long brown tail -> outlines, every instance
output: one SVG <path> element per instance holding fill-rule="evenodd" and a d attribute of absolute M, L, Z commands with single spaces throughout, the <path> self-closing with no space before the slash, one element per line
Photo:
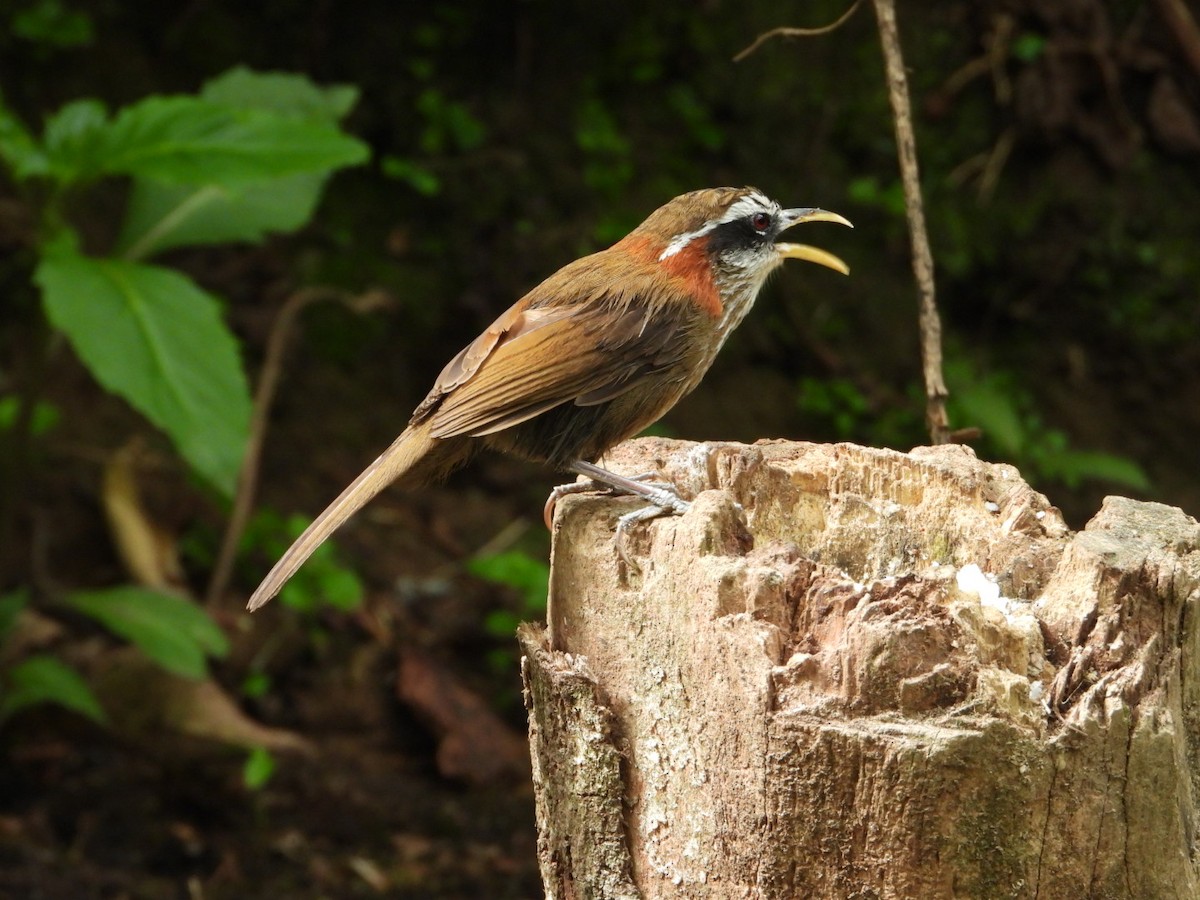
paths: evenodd
<path fill-rule="evenodd" d="M 408 428 L 326 508 L 280 558 L 249 599 L 247 607 L 251 612 L 268 602 L 322 543 L 357 511 L 393 481 L 417 467 L 427 476 L 441 470 L 450 470 L 459 461 L 456 457 L 466 457 L 458 441 L 443 441 L 430 437 L 428 423 Z M 430 455 L 437 457 L 448 455 L 447 459 L 429 460 Z"/>

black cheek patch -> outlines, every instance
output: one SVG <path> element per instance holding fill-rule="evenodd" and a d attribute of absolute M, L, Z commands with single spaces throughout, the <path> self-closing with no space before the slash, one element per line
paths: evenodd
<path fill-rule="evenodd" d="M 745 250 L 758 247 L 767 242 L 768 238 L 766 234 L 756 231 L 748 220 L 740 219 L 735 221 L 721 224 L 714 229 L 708 241 L 708 249 L 710 253 L 719 255 L 730 250 Z"/>

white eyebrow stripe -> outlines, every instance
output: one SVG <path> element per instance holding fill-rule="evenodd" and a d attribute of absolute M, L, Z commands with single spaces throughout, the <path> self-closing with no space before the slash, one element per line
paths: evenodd
<path fill-rule="evenodd" d="M 675 236 L 668 244 L 659 257 L 660 262 L 680 252 L 694 240 L 707 234 L 721 225 L 729 223 L 759 211 L 766 211 L 774 214 L 780 211 L 779 205 L 755 191 L 733 203 L 719 219 L 707 223 L 700 229 Z"/>
<path fill-rule="evenodd" d="M 721 222 L 710 222 L 698 230 L 678 235 L 672 239 L 660 255 L 659 260 L 660 262 L 676 254 L 686 247 L 691 241 L 708 233 L 718 226 Z"/>

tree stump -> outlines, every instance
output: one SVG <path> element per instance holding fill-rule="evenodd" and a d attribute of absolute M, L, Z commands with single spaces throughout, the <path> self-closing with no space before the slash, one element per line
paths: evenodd
<path fill-rule="evenodd" d="M 586 494 L 563 497 L 556 511 L 548 625 L 521 628 L 542 874 L 550 898 L 1178 898 L 1200 897 L 1195 849 L 1200 758 L 1200 525 L 1175 507 L 1111 497 L 1083 531 L 1071 534 L 1058 512 L 1010 466 L 984 463 L 963 447 L 920 448 L 907 454 L 847 445 L 690 443 L 647 438 L 617 447 L 606 463 L 626 475 L 654 471 L 695 500 L 688 514 L 636 526 L 626 541 L 627 566 L 613 549 L 614 520 L 640 501 Z"/>

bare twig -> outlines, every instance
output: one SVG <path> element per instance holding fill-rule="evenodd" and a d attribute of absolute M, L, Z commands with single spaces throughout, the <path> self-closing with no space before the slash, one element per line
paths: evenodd
<path fill-rule="evenodd" d="M 382 291 L 371 291 L 358 295 L 327 287 L 310 287 L 295 291 L 284 304 L 270 332 L 263 364 L 255 394 L 248 443 L 239 473 L 236 493 L 220 549 L 206 593 L 206 604 L 211 606 L 216 604 L 227 588 L 239 543 L 252 509 L 256 493 L 260 461 L 270 409 L 282 375 L 284 354 L 298 315 L 309 305 L 323 301 L 337 301 L 362 314 L 383 306 L 390 300 Z"/>
<path fill-rule="evenodd" d="M 862 0 L 855 0 L 851 7 L 835 21 L 828 25 L 814 28 L 778 27 L 759 35 L 751 45 L 741 51 L 733 58 L 733 62 L 739 62 L 756 52 L 762 44 L 775 37 L 799 37 L 818 36 L 834 31 L 842 25 L 851 17 L 861 4 Z"/>
<path fill-rule="evenodd" d="M 1012 36 L 1015 26 L 1013 17 L 1005 14 L 1000 14 L 993 20 L 993 27 L 985 39 L 985 53 L 969 61 L 950 75 L 936 93 L 942 103 L 947 103 L 978 77 L 991 75 L 995 97 L 1000 106 L 1009 106 L 1012 96 L 1012 86 L 1006 67 L 1011 47 Z"/>
<path fill-rule="evenodd" d="M 1005 129 L 988 155 L 986 163 L 981 174 L 978 192 L 981 202 L 986 203 L 990 201 L 999 182 L 1001 173 L 1016 142 L 1016 134 L 1013 126 Z"/>
<path fill-rule="evenodd" d="M 1179 44 L 1181 50 L 1195 72 L 1200 76 L 1200 27 L 1183 0 L 1157 0 L 1156 4 L 1162 17 L 1166 21 Z"/>
<path fill-rule="evenodd" d="M 922 203 L 916 147 L 906 75 L 901 50 L 893 0 L 873 0 L 876 12 L 885 62 L 890 100 L 893 110 L 897 143 L 913 257 L 913 267 L 919 293 L 919 325 L 926 396 L 926 421 L 933 444 L 948 443 L 951 437 L 945 403 L 948 393 L 943 376 L 941 324 L 936 304 L 932 257 Z"/>

